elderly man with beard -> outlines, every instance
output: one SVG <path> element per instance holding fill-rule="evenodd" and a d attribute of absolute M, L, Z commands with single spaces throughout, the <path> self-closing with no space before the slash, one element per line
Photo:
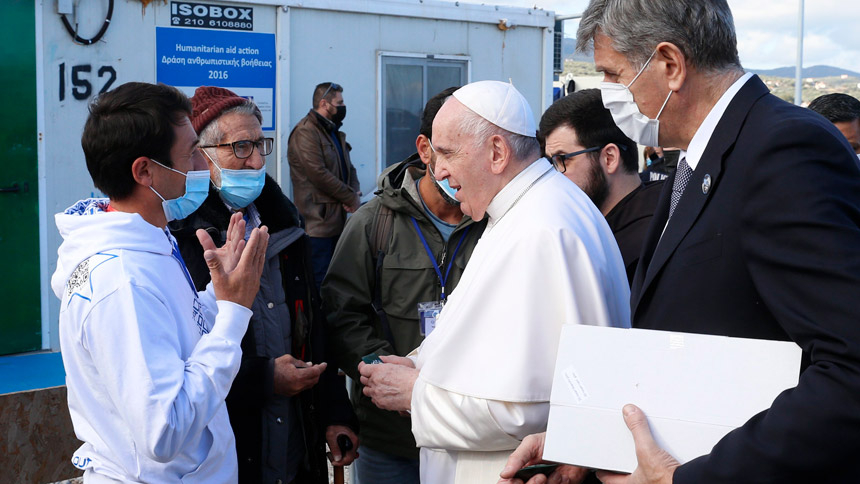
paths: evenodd
<path fill-rule="evenodd" d="M 364 391 L 379 408 L 411 412 L 413 436 L 421 449 L 421 483 L 490 483 L 502 467 L 509 453 L 528 432 L 547 427 L 551 382 L 561 328 L 565 324 L 629 326 L 629 290 L 619 249 L 606 222 L 593 203 L 541 158 L 534 119 L 527 101 L 510 83 L 483 80 L 460 88 L 443 105 L 433 123 L 432 147 L 436 157 L 436 176 L 456 189 L 463 212 L 476 220 L 488 216 L 487 225 L 458 286 L 439 315 L 436 327 L 411 358 L 383 357 L 384 364 L 359 364 Z"/>
<path fill-rule="evenodd" d="M 416 143 L 417 153 L 387 169 L 380 178 L 377 196 L 357 211 L 349 221 L 339 241 L 322 289 L 331 349 L 339 364 L 357 383 L 359 378 L 357 368 L 362 356 L 372 353 L 380 355 L 404 355 L 419 345 L 431 328 L 420 324 L 417 305 L 426 302 L 440 304 L 456 286 L 475 245 L 483 232 L 485 222 L 475 222 L 462 212 L 447 183 L 437 181 L 434 176 L 435 157 L 431 148 L 432 124 L 438 110 L 456 88 L 449 88 L 430 99 L 425 107 Z M 407 484 L 419 482 L 418 449 L 411 432 L 411 419 L 396 412 L 379 409 L 356 388 L 357 410 L 361 425 L 362 453 L 355 466 L 360 483 L 381 484 Z"/>
<path fill-rule="evenodd" d="M 614 122 L 610 113 L 603 105 L 599 89 L 589 89 L 572 93 L 551 105 L 543 115 L 539 127 L 539 138 L 546 154 L 555 168 L 583 190 L 606 218 L 621 251 L 629 282 L 632 283 L 648 227 L 656 209 L 663 183 L 659 181 L 642 183 L 637 171 L 638 161 L 636 144 L 621 132 Z"/>
<path fill-rule="evenodd" d="M 208 165 L 211 184 L 205 201 L 193 215 L 171 227 L 196 287 L 205 287 L 210 278 L 205 268 L 202 247 L 191 235 L 202 229 L 219 244 L 224 239 L 226 224 L 233 214 L 241 213 L 249 228 L 265 224 L 270 232 L 260 284 L 253 303 L 250 324 L 241 342 L 242 356 L 240 369 L 226 399 L 228 413 L 236 439 L 239 483 L 278 482 L 298 484 L 328 483 L 325 443 L 331 448 L 333 466 L 347 465 L 355 458 L 358 441 L 354 431 L 357 425 L 344 388 L 333 367 L 327 369 L 321 312 L 312 274 L 308 237 L 302 227 L 295 207 L 283 193 L 275 180 L 265 175 L 266 156 L 273 151 L 273 140 L 264 136 L 261 126 L 262 114 L 254 102 L 221 87 L 201 86 L 191 99 L 192 108 L 191 123 L 200 136 L 199 151 Z M 353 449 L 342 455 L 336 440 L 342 435 L 354 442 Z"/>

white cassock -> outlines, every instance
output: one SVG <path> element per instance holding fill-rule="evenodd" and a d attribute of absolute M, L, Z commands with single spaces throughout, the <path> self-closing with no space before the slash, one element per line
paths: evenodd
<path fill-rule="evenodd" d="M 629 327 L 630 318 L 628 281 L 618 246 L 602 214 L 579 188 L 541 159 L 528 166 L 496 195 L 486 210 L 490 220 L 458 284 L 438 318 L 436 328 L 412 356 L 420 372 L 411 396 L 412 431 L 420 448 L 422 484 L 472 484 L 495 483 L 509 455 L 526 435 L 546 430 L 552 378 L 561 326 L 569 323 Z"/>

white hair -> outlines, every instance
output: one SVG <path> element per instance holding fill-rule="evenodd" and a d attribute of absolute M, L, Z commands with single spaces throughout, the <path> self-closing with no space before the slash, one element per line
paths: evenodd
<path fill-rule="evenodd" d="M 499 135 L 509 144 L 515 159 L 519 161 L 532 161 L 540 156 L 540 146 L 536 136 L 524 136 L 506 130 L 495 125 L 483 118 L 473 111 L 464 106 L 465 110 L 458 123 L 458 129 L 461 133 L 466 134 L 472 138 L 474 142 L 479 142 L 485 140 L 494 135 Z"/>

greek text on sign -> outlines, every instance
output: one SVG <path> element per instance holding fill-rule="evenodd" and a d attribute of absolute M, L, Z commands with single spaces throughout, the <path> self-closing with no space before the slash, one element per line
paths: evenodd
<path fill-rule="evenodd" d="M 216 86 L 226 88 L 239 95 L 253 100 L 262 113 L 262 127 L 265 131 L 274 129 L 276 71 L 276 58 L 275 37 L 274 33 L 227 31 L 218 31 L 206 29 L 191 29 L 167 27 L 156 27 L 156 81 L 178 88 L 189 96 L 193 96 L 195 89 L 200 86 Z"/>
<path fill-rule="evenodd" d="M 253 31 L 253 8 L 249 7 L 226 6 L 196 3 L 172 1 L 171 6 L 171 25 L 181 27 L 211 28 Z"/>

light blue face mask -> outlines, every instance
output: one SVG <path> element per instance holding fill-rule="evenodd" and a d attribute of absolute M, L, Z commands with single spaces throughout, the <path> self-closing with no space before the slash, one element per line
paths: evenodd
<path fill-rule="evenodd" d="M 444 180 L 438 180 L 433 172 L 432 167 L 428 164 L 428 170 L 430 174 L 437 186 L 441 189 L 443 196 L 448 203 L 452 204 L 459 205 L 460 201 L 455 198 L 457 190 L 452 188 L 449 184 L 447 178 Z"/>
<path fill-rule="evenodd" d="M 192 170 L 185 173 L 164 165 L 154 159 L 150 158 L 155 163 L 164 168 L 182 175 L 186 177 L 185 190 L 185 194 L 179 198 L 167 200 L 157 191 L 152 186 L 148 187 L 162 200 L 162 205 L 167 222 L 183 219 L 187 217 L 199 208 L 208 196 L 209 188 L 209 170 Z"/>
<path fill-rule="evenodd" d="M 265 183 L 265 165 L 258 170 L 248 169 L 237 170 L 231 169 L 223 169 L 207 154 L 207 156 L 218 169 L 220 173 L 221 183 L 220 187 L 216 186 L 223 201 L 235 209 L 241 209 L 246 207 L 259 197 Z"/>

